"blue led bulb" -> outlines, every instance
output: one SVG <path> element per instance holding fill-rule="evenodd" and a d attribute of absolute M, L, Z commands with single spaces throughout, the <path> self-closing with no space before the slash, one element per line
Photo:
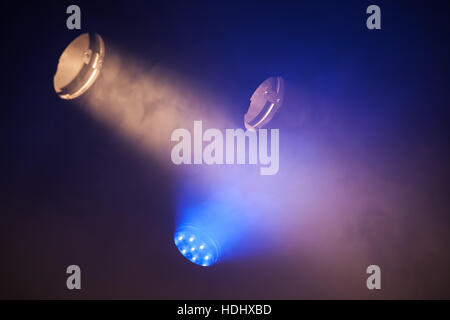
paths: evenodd
<path fill-rule="evenodd" d="M 175 245 L 183 256 L 190 261 L 198 265 L 206 267 L 216 263 L 219 257 L 219 250 L 217 245 L 213 238 L 210 235 L 196 227 L 188 225 L 189 226 L 180 226 L 176 232 L 174 238 Z"/>

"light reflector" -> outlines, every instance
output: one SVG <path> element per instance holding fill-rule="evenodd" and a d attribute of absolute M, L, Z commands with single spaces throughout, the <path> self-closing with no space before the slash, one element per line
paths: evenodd
<path fill-rule="evenodd" d="M 255 91 L 251 97 L 250 101 L 251 101 L 248 112 L 244 115 L 244 121 L 245 127 L 249 130 L 255 130 L 264 127 L 272 119 L 276 112 L 282 105 L 284 93 L 284 83 L 282 77 L 272 77 L 265 80 Z"/>

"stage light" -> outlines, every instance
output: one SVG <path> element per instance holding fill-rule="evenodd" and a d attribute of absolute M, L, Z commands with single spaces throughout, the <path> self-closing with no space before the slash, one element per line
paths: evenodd
<path fill-rule="evenodd" d="M 90 88 L 97 78 L 101 70 L 105 52 L 104 43 L 99 34 L 90 34 L 86 33 L 79 36 L 71 42 L 67 48 L 63 52 L 59 59 L 56 73 L 54 77 L 54 89 L 61 99 L 74 99 L 80 96 Z"/>
<path fill-rule="evenodd" d="M 205 267 L 210 266 L 217 262 L 219 255 L 219 248 L 212 236 L 199 228 L 192 226 L 181 226 L 175 234 L 174 239 L 175 244 L 182 255 L 190 261 L 200 266 L 204 266 Z"/>
<path fill-rule="evenodd" d="M 255 130 L 264 127 L 272 119 L 276 112 L 282 105 L 284 93 L 284 83 L 282 77 L 272 77 L 265 80 L 255 91 L 251 97 L 251 101 L 249 109 L 244 118 L 245 127 L 249 130 Z"/>

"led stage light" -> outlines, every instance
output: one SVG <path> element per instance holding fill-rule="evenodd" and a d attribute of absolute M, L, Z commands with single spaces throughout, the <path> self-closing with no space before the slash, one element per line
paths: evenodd
<path fill-rule="evenodd" d="M 63 52 L 59 59 L 56 73 L 54 77 L 54 89 L 60 98 L 69 100 L 74 99 L 80 96 L 90 88 L 97 78 L 101 70 L 105 52 L 104 43 L 100 35 L 96 34 L 90 34 L 86 33 L 79 36 L 71 42 L 67 48 Z"/>
<path fill-rule="evenodd" d="M 272 77 L 265 80 L 255 91 L 251 97 L 251 101 L 249 109 L 244 118 L 245 127 L 249 130 L 255 130 L 264 127 L 272 119 L 276 112 L 282 105 L 284 93 L 284 82 L 282 77 Z"/>
<path fill-rule="evenodd" d="M 212 236 L 194 226 L 181 226 L 175 234 L 174 239 L 175 244 L 182 255 L 191 262 L 204 267 L 214 264 L 219 259 L 219 249 Z"/>

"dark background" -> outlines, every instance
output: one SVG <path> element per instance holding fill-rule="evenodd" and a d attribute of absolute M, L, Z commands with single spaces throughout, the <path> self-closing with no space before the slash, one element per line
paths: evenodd
<path fill-rule="evenodd" d="M 361 124 L 359 134 L 367 139 L 366 147 L 382 151 L 373 155 L 389 162 L 392 149 L 402 156 L 394 170 L 400 171 L 399 178 L 419 176 L 424 179 L 406 179 L 405 184 L 416 184 L 425 209 L 419 214 L 428 217 L 423 227 L 426 237 L 435 237 L 428 225 L 437 225 L 448 231 L 450 216 L 448 195 L 449 121 L 449 3 L 445 1 L 194 1 L 150 1 L 2 2 L 2 60 L 1 145 L 0 298 L 138 298 L 161 299 L 179 298 L 284 299 L 317 298 L 450 298 L 449 238 L 446 232 L 439 235 L 438 259 L 402 260 L 401 251 L 392 261 L 381 255 L 388 281 L 380 292 L 369 292 L 365 287 L 365 266 L 353 278 L 344 270 L 328 270 L 337 279 L 331 285 L 328 277 L 313 270 L 327 271 L 318 259 L 309 260 L 305 253 L 300 264 L 295 256 L 265 254 L 219 264 L 215 267 L 201 270 L 183 260 L 172 244 L 174 225 L 174 183 L 178 183 L 170 170 L 116 138 L 73 104 L 59 99 L 53 90 L 53 77 L 60 52 L 80 33 L 93 30 L 135 56 L 164 63 L 214 93 L 226 92 L 238 101 L 246 101 L 255 84 L 271 74 L 281 74 L 288 80 L 305 82 L 307 87 L 333 90 L 341 60 L 353 61 L 362 75 L 345 92 L 350 99 L 345 111 Z M 65 269 L 71 263 L 82 267 L 82 291 L 67 291 Z M 370 31 L 365 27 L 366 9 L 369 4 L 378 4 L 382 11 L 382 30 Z M 66 28 L 66 7 L 78 3 L 82 13 L 82 31 L 71 31 Z M 423 166 L 407 166 L 419 143 L 430 151 Z M 353 99 L 370 101 L 371 109 L 354 109 Z M 403 287 L 394 281 L 406 273 L 408 286 Z M 239 119 L 245 110 L 236 109 Z M 367 233 L 376 226 L 366 225 Z M 402 245 L 412 250 L 406 240 Z M 416 234 L 404 235 L 413 239 Z M 377 144 L 371 137 L 377 135 Z"/>

